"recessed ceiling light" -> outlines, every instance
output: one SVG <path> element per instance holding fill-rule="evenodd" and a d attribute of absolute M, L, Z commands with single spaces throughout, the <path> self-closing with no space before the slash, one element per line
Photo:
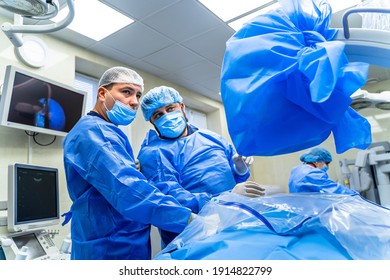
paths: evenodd
<path fill-rule="evenodd" d="M 356 99 L 355 101 L 354 99 L 350 105 L 353 109 L 358 110 L 370 107 L 372 103 L 373 102 L 362 99 Z"/>
<path fill-rule="evenodd" d="M 99 41 L 128 25 L 134 22 L 134 20 L 104 4 L 99 1 L 93 0 L 77 0 L 75 3 L 75 16 L 72 22 L 68 27 L 70 29 L 81 34 L 97 41 Z M 64 7 L 53 20 L 55 23 L 60 21 L 68 14 L 68 9 Z"/>
<path fill-rule="evenodd" d="M 375 103 L 376 108 L 383 110 L 390 110 L 390 102 L 380 102 L 376 104 Z"/>

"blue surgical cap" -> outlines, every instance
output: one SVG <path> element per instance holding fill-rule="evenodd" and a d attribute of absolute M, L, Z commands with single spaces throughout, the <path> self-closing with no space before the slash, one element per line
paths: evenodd
<path fill-rule="evenodd" d="M 145 120 L 149 121 L 151 116 L 155 110 L 165 105 L 173 103 L 182 103 L 183 98 L 180 96 L 179 92 L 174 89 L 170 87 L 164 86 L 159 86 L 161 87 L 156 87 L 147 92 L 144 96 L 141 102 L 141 107 Z"/>
<path fill-rule="evenodd" d="M 319 147 L 317 147 L 310 150 L 310 151 L 302 155 L 301 154 L 300 160 L 305 163 L 316 162 L 330 162 L 332 161 L 332 157 L 330 153 L 326 149 Z"/>

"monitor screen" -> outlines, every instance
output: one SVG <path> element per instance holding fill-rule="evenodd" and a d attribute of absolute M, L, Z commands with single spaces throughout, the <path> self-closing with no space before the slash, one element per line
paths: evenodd
<path fill-rule="evenodd" d="M 59 201 L 58 170 L 55 168 L 29 165 L 17 163 L 9 166 L 8 195 L 8 230 L 11 232 L 22 231 L 36 228 L 40 228 L 57 224 L 60 222 Z"/>
<path fill-rule="evenodd" d="M 85 113 L 86 93 L 48 79 L 15 67 L 8 65 L 6 69 L 2 94 L 0 102 L 1 118 L 1 125 L 21 129 L 28 131 L 61 136 L 65 136 Z"/>

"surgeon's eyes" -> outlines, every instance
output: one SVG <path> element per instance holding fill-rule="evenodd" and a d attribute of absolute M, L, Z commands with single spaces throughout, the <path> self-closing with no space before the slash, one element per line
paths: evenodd
<path fill-rule="evenodd" d="M 152 116 L 152 118 L 153 122 L 157 121 L 163 114 L 162 113 L 158 113 Z"/>

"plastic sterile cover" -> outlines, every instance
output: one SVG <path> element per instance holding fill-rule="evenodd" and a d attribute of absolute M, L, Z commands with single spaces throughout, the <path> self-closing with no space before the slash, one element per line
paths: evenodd
<path fill-rule="evenodd" d="M 301 150 L 320 144 L 333 132 L 337 154 L 352 148 L 366 149 L 372 141 L 370 123 L 349 106 L 352 100 L 350 96 L 364 84 L 368 73 L 368 64 L 361 62 L 349 63 L 344 51 L 345 43 L 334 40 L 337 30 L 328 28 L 331 16 L 331 7 L 326 0 L 279 0 L 281 8 L 256 17 L 243 25 L 227 42 L 221 73 L 221 94 L 226 113 L 229 132 L 238 153 L 246 156 L 253 155 L 264 156 L 284 154 Z"/>
<path fill-rule="evenodd" d="M 325 194 L 311 193 L 282 194 L 266 197 L 252 199 L 232 193 L 224 193 L 204 206 L 196 219 L 189 224 L 181 234 L 156 256 L 156 259 L 212 259 L 216 260 L 231 259 L 271 259 L 275 260 L 296 259 L 312 260 L 316 259 L 325 260 L 353 259 L 368 260 L 390 259 L 390 210 L 368 201 L 357 195 Z"/>

